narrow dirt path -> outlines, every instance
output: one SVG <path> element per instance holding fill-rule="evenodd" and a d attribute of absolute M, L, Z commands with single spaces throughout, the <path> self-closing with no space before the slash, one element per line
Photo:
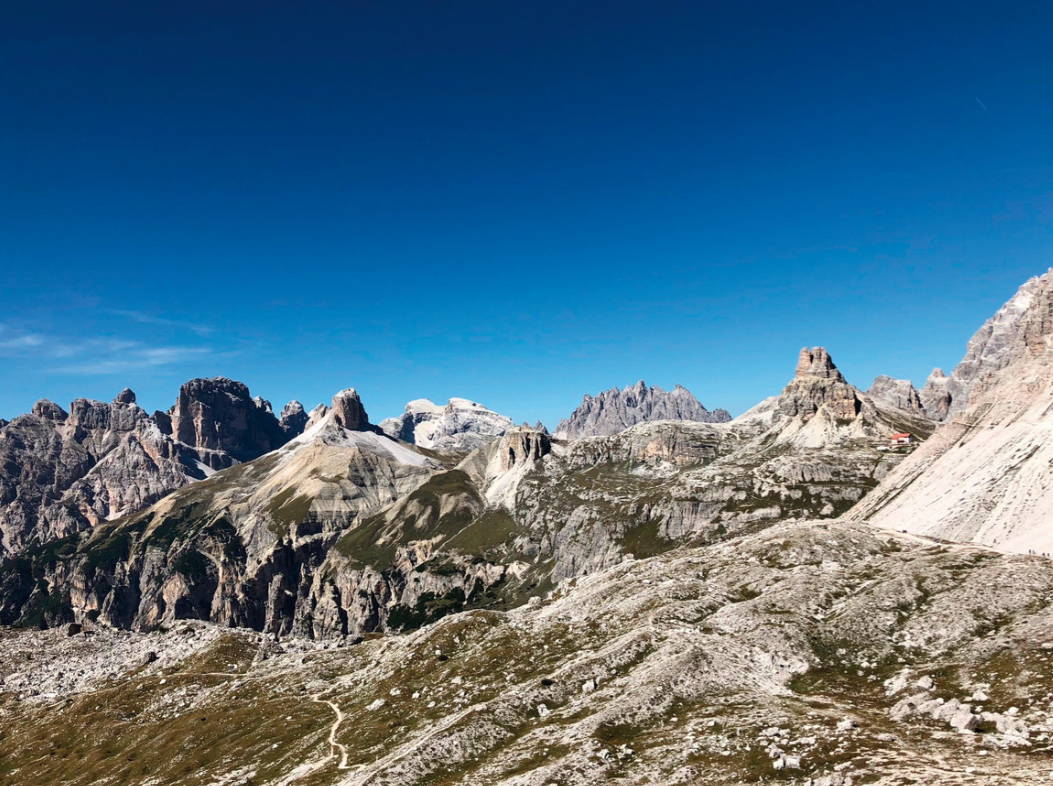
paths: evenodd
<path fill-rule="evenodd" d="M 349 765 L 347 764 L 348 752 L 346 746 L 336 741 L 335 737 L 340 725 L 344 719 L 344 715 L 337 704 L 329 700 L 321 699 L 319 695 L 312 695 L 311 700 L 316 703 L 327 704 L 334 712 L 337 715 L 330 729 L 328 740 L 331 747 L 331 756 L 335 756 L 338 749 L 340 753 L 340 757 L 338 765 L 338 769 L 348 769 Z"/>
<path fill-rule="evenodd" d="M 328 739 L 330 746 L 330 754 L 321 759 L 299 765 L 290 772 L 276 786 L 286 786 L 304 778 L 320 769 L 333 759 L 338 758 L 337 766 L 338 770 L 352 769 L 351 765 L 347 764 L 348 752 L 346 745 L 336 742 L 336 735 L 340 726 L 344 719 L 344 714 L 336 703 L 322 698 L 320 693 L 310 696 L 311 701 L 318 704 L 328 705 L 337 716 L 330 727 Z"/>

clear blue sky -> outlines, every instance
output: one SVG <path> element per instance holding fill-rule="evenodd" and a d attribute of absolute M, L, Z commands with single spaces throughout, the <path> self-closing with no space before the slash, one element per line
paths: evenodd
<path fill-rule="evenodd" d="M 309 407 L 347 386 L 358 387 L 373 420 L 396 414 L 410 398 L 470 397 L 520 420 L 555 422 L 590 392 L 634 382 L 688 386 L 706 405 L 740 412 L 786 384 L 802 345 L 825 345 L 850 380 L 865 388 L 879 372 L 923 382 L 933 365 L 954 366 L 971 334 L 1023 281 L 1053 265 L 1053 3 L 843 3 L 441 0 L 392 2 L 141 2 L 5 0 L 0 18 L 0 417 L 27 411 L 36 399 L 110 398 L 127 384 L 147 409 L 170 407 L 180 383 L 194 376 L 231 375 L 278 405 L 295 396 Z"/>

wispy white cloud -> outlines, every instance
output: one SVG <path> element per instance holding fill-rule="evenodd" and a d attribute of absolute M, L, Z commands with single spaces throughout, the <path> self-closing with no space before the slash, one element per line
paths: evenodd
<path fill-rule="evenodd" d="M 101 375 L 123 373 L 145 368 L 158 368 L 214 356 L 213 348 L 204 346 L 153 345 L 137 340 L 114 336 L 80 338 L 27 331 L 0 323 L 0 357 L 61 362 L 40 370 L 52 373 L 87 375 Z"/>
<path fill-rule="evenodd" d="M 0 355 L 7 354 L 12 354 L 42 346 L 46 343 L 48 337 L 38 334 L 22 334 L 6 338 L 0 338 Z"/>
<path fill-rule="evenodd" d="M 149 324 L 175 328 L 191 332 L 204 338 L 215 332 L 214 328 L 205 324 L 171 319 L 133 310 L 110 310 L 106 312 L 116 316 L 121 316 L 142 324 Z"/>
<path fill-rule="evenodd" d="M 203 358 L 212 354 L 208 348 L 184 347 L 153 347 L 135 346 L 106 357 L 99 357 L 50 369 L 51 372 L 82 375 L 104 375 L 124 373 L 145 368 L 155 368 Z"/>

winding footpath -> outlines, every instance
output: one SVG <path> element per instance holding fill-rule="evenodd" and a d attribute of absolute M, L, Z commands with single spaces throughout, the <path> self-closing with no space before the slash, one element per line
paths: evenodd
<path fill-rule="evenodd" d="M 337 769 L 342 770 L 353 768 L 347 763 L 348 755 L 347 746 L 336 741 L 336 735 L 340 726 L 344 719 L 344 714 L 335 702 L 321 698 L 321 694 L 315 694 L 309 697 L 312 702 L 329 706 L 337 716 L 330 728 L 328 739 L 330 750 L 329 755 L 315 761 L 302 764 L 293 769 L 283 780 L 279 782 L 278 786 L 286 786 L 302 779 L 320 769 L 331 760 L 338 757 Z"/>
<path fill-rule="evenodd" d="M 336 742 L 335 737 L 339 727 L 344 719 L 344 715 L 337 704 L 329 700 L 321 699 L 319 694 L 311 696 L 311 700 L 316 703 L 322 704 L 326 704 L 336 713 L 336 718 L 330 729 L 328 740 L 331 747 L 331 756 L 335 756 L 338 749 L 340 753 L 340 759 L 338 765 L 338 769 L 348 769 L 349 765 L 347 763 L 348 753 L 346 745 Z"/>

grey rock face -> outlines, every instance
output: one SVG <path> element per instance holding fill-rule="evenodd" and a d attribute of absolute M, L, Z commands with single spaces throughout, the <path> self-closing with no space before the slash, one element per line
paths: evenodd
<path fill-rule="evenodd" d="M 929 376 L 923 388 L 919 393 L 919 398 L 927 414 L 937 421 L 945 420 L 950 409 L 951 401 L 951 395 L 948 389 L 949 379 L 941 368 L 935 368 Z"/>
<path fill-rule="evenodd" d="M 659 387 L 648 387 L 641 381 L 622 390 L 615 388 L 605 391 L 594 397 L 586 394 L 582 403 L 570 417 L 559 422 L 554 435 L 559 438 L 572 439 L 593 436 L 613 435 L 639 423 L 662 420 L 680 420 L 713 423 L 727 422 L 731 420 L 730 414 L 724 409 L 708 410 L 685 388 L 679 385 L 668 392 Z"/>
<path fill-rule="evenodd" d="M 240 383 L 222 379 L 192 381 L 184 385 L 171 414 L 158 412 L 151 418 L 135 402 L 135 394 L 129 389 L 122 390 L 111 403 L 82 399 L 73 400 L 69 412 L 47 399 L 37 402 L 31 414 L 16 418 L 0 435 L 0 555 L 20 553 L 29 546 L 73 534 L 119 516 L 134 513 L 175 490 L 243 460 L 255 458 L 298 433 L 293 425 L 283 430 L 266 401 L 249 399 L 247 388 Z"/>
<path fill-rule="evenodd" d="M 303 432 L 309 419 L 308 415 L 299 401 L 294 400 L 287 403 L 283 408 L 280 414 L 279 420 L 279 424 L 285 435 L 289 438 L 297 436 Z"/>
<path fill-rule="evenodd" d="M 369 430 L 369 423 L 368 416 L 357 392 L 352 387 L 335 394 L 330 411 L 336 423 L 346 429 L 354 431 L 362 431 Z"/>
<path fill-rule="evenodd" d="M 46 399 L 41 399 L 35 403 L 31 411 L 32 414 L 40 418 L 54 422 L 64 422 L 69 415 L 58 404 Z"/>
<path fill-rule="evenodd" d="M 870 397 L 902 410 L 915 413 L 924 413 L 925 409 L 918 392 L 909 380 L 896 379 L 883 375 L 877 376 L 867 392 Z"/>
<path fill-rule="evenodd" d="M 949 400 L 945 420 L 967 409 L 974 388 L 988 377 L 1002 370 L 1022 353 L 1038 354 L 1044 350 L 1050 330 L 1051 287 L 1053 287 L 1053 270 L 1026 282 L 1008 302 L 973 335 L 968 344 L 966 353 L 945 383 L 946 396 Z"/>
<path fill-rule="evenodd" d="M 270 405 L 262 400 L 258 403 L 250 397 L 248 388 L 243 383 L 221 377 L 207 379 L 194 379 L 182 386 L 176 402 L 170 412 L 173 436 L 181 442 L 195 448 L 225 452 L 240 461 L 255 458 L 284 444 L 288 439 L 270 409 Z"/>
<path fill-rule="evenodd" d="M 326 417 L 329 411 L 329 407 L 324 404 L 320 403 L 308 413 L 308 418 L 304 428 L 304 430 L 310 429 Z"/>
<path fill-rule="evenodd" d="M 101 521 L 145 507 L 173 489 L 204 476 L 197 453 L 179 446 L 162 433 L 135 403 L 109 403 L 80 399 L 72 402 L 69 414 L 51 402 L 38 402 L 33 413 L 16 418 L 0 435 L 0 533 L 4 536 L 0 553 L 18 553 L 30 543 L 39 543 L 77 532 Z M 233 463 L 229 458 L 208 457 L 217 468 Z"/>
<path fill-rule="evenodd" d="M 833 363 L 827 350 L 821 346 L 813 348 L 801 348 L 795 374 L 795 378 L 812 377 L 844 381 L 844 377 Z"/>
<path fill-rule="evenodd" d="M 521 428 L 510 431 L 502 437 L 499 444 L 500 458 L 500 472 L 507 472 L 519 466 L 537 461 L 551 452 L 551 441 L 548 435 L 540 431 L 530 428 Z"/>
<path fill-rule="evenodd" d="M 780 400 L 779 411 L 789 417 L 812 417 L 823 407 L 835 418 L 843 420 L 853 420 L 860 413 L 863 403 L 856 388 L 846 382 L 841 372 L 837 369 L 825 348 L 818 347 L 801 349 L 794 378 L 784 390 Z"/>

